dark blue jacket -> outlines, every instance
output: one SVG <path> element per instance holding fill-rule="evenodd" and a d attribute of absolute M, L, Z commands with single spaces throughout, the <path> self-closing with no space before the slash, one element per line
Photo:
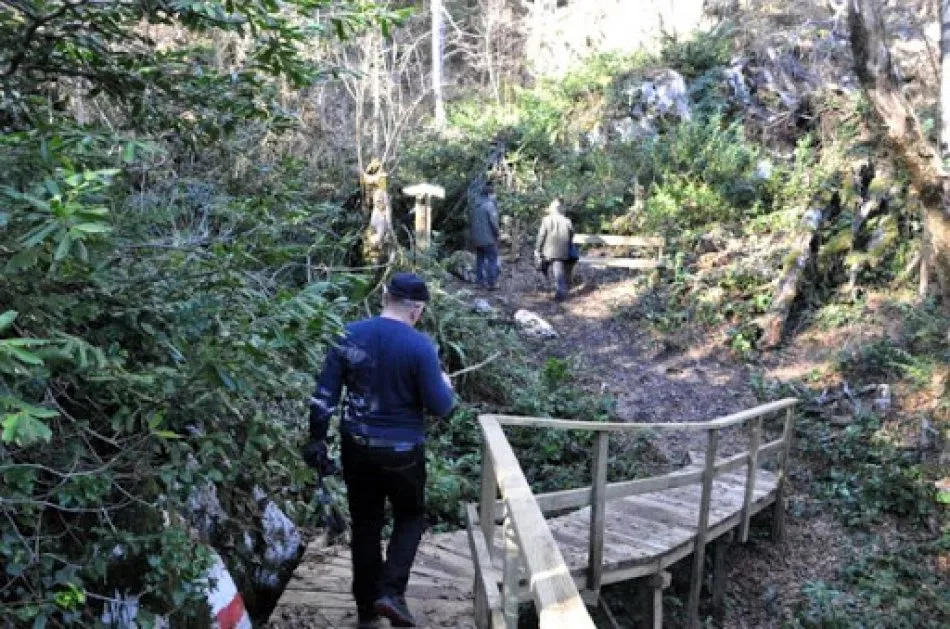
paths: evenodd
<path fill-rule="evenodd" d="M 454 393 L 442 380 L 442 372 L 434 345 L 430 338 L 403 322 L 381 317 L 376 317 L 348 325 L 341 341 L 329 350 L 313 396 L 310 401 L 310 430 L 312 439 L 321 440 L 326 438 L 329 422 L 340 401 L 342 386 L 346 386 L 340 429 L 343 434 L 419 443 L 424 441 L 424 410 L 440 417 L 448 415 L 454 407 Z"/>

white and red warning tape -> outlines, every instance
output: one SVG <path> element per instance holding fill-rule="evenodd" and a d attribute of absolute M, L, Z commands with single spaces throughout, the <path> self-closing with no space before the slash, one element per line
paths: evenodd
<path fill-rule="evenodd" d="M 227 568 L 219 555 L 214 552 L 214 562 L 209 570 L 207 577 L 211 586 L 208 591 L 207 597 L 215 627 L 219 629 L 252 629 L 252 625 L 242 598 Z"/>

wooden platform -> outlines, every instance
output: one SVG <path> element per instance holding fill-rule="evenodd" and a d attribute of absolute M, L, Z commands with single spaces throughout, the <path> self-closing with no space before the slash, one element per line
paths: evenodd
<path fill-rule="evenodd" d="M 612 500 L 606 503 L 603 562 L 603 583 L 607 584 L 658 573 L 691 553 L 695 545 L 702 486 L 698 484 Z M 472 597 L 474 571 L 466 531 L 425 536 L 417 556 L 407 594 L 410 607 L 424 627 L 475 628 Z M 337 547 L 322 549 L 310 547 L 295 572 L 269 622 L 272 627 L 342 628 L 356 627 L 355 607 L 350 595 L 351 571 L 349 550 Z M 590 506 L 547 520 L 572 575 L 580 587 L 584 584 L 589 546 Z M 746 477 L 744 471 L 720 475 L 714 480 L 706 538 L 709 542 L 741 524 Z M 757 513 L 776 501 L 777 476 L 760 469 L 755 482 L 751 511 Z M 500 579 L 503 554 L 500 527 L 496 532 L 493 562 Z M 523 575 L 520 598 L 528 599 L 529 593 Z"/>

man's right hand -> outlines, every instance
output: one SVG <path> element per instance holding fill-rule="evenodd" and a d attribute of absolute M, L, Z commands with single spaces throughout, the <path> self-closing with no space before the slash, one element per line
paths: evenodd
<path fill-rule="evenodd" d="M 328 455 L 326 442 L 322 440 L 315 440 L 309 442 L 302 450 L 303 458 L 307 465 L 316 470 L 318 474 L 322 477 L 335 475 L 338 470 L 336 465 Z"/>

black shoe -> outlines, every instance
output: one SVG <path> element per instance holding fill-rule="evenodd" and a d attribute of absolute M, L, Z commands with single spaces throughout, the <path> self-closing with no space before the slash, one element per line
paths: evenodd
<path fill-rule="evenodd" d="M 374 607 L 377 612 L 389 619 L 393 627 L 415 627 L 416 623 L 409 610 L 404 598 L 393 596 L 383 596 L 375 601 Z"/>
<path fill-rule="evenodd" d="M 382 629 L 382 618 L 378 612 L 373 608 L 365 609 L 358 609 L 358 620 L 357 629 Z"/>

